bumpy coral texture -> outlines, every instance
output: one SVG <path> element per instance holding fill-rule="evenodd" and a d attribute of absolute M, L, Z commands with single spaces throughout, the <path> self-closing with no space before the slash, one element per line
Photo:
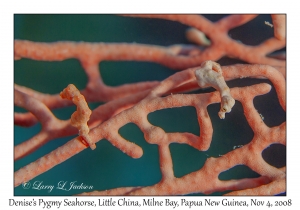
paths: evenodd
<path fill-rule="evenodd" d="M 161 180 L 153 185 L 122 187 L 104 190 L 82 191 L 82 195 L 172 195 L 196 193 L 211 194 L 209 193 L 229 191 L 226 195 L 276 195 L 286 191 L 286 168 L 271 166 L 262 156 L 263 150 L 275 144 L 286 145 L 286 123 L 284 122 L 277 126 L 267 126 L 254 106 L 254 98 L 267 93 L 274 87 L 280 105 L 285 112 L 286 105 L 285 55 L 275 56 L 269 54 L 285 47 L 285 15 L 271 15 L 274 28 L 274 36 L 255 46 L 249 46 L 231 38 L 228 34 L 230 30 L 252 21 L 258 15 L 230 15 L 213 22 L 200 15 L 131 15 L 135 17 L 163 19 L 182 23 L 191 27 L 187 32 L 187 39 L 196 44 L 186 45 L 180 44 L 167 47 L 153 45 L 122 43 L 96 43 L 64 41 L 49 43 L 36 42 L 25 40 L 14 40 L 14 54 L 16 61 L 24 58 L 41 61 L 60 61 L 72 58 L 79 59 L 88 79 L 85 89 L 79 90 L 71 84 L 59 94 L 45 94 L 29 88 L 15 84 L 15 105 L 26 109 L 28 113 L 15 113 L 14 118 L 16 126 L 31 126 L 40 121 L 42 127 L 41 131 L 33 137 L 15 146 L 14 152 L 15 162 L 32 153 L 51 140 L 67 136 L 78 135 L 67 143 L 14 172 L 15 187 L 27 182 L 44 173 L 87 148 L 98 150 L 97 142 L 106 139 L 115 147 L 133 158 L 140 158 L 144 155 L 143 148 L 119 135 L 119 129 L 130 123 L 134 123 L 142 132 L 147 143 L 158 145 Z M 254 134 L 250 142 L 219 157 L 209 157 L 200 169 L 180 177 L 175 176 L 170 144 L 175 143 L 188 145 L 200 151 L 207 151 L 211 146 L 214 128 L 207 110 L 211 104 L 220 103 L 219 117 L 223 120 L 235 108 L 236 100 L 241 104 L 246 120 Z M 144 61 L 157 63 L 178 71 L 162 81 L 147 81 L 111 87 L 104 84 L 99 69 L 99 63 L 103 61 L 123 61 L 125 60 Z M 200 136 L 187 132 L 167 132 L 160 127 L 150 123 L 148 119 L 149 114 L 159 110 L 190 106 L 195 108 L 200 130 Z M 218 175 L 238 165 L 243 165 L 258 173 L 260 177 L 225 180 L 220 180 Z M 226 82 L 243 78 L 266 78 L 273 84 L 262 83 L 246 86 L 229 88 Z M 52 109 L 71 106 L 73 102 L 77 108 L 69 120 L 61 120 L 54 116 Z M 216 62 L 224 56 L 237 59 L 245 64 L 222 66 Z M 212 86 L 216 91 L 195 94 L 190 92 Z M 87 105 L 91 102 L 106 102 L 91 111 Z M 253 32 L 252 36 L 256 36 L 259 32 Z"/>

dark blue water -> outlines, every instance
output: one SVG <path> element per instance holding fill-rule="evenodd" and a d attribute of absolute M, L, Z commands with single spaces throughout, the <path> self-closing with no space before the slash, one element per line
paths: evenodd
<path fill-rule="evenodd" d="M 152 44 L 165 46 L 182 43 L 188 43 L 184 36 L 184 30 L 188 27 L 172 21 L 131 18 L 108 15 L 14 15 L 14 39 L 25 39 L 33 41 L 50 42 L 66 40 L 71 41 L 102 42 L 120 42 Z M 132 159 L 111 145 L 108 141 L 104 140 L 97 143 L 97 149 L 93 151 L 87 149 L 47 172 L 37 177 L 29 182 L 49 186 L 56 186 L 60 183 L 65 183 L 67 187 L 73 182 L 79 185 L 93 186 L 93 190 L 104 190 L 118 187 L 133 186 L 146 186 L 156 184 L 161 178 L 157 145 L 151 145 L 146 142 L 142 133 L 136 125 L 131 123 L 120 128 L 119 132 L 124 138 L 137 144 L 143 148 L 144 154 L 140 159 Z M 199 151 L 187 145 L 171 144 L 170 149 L 172 155 L 175 177 L 181 177 L 201 168 L 208 157 L 217 157 L 227 153 L 237 146 L 249 143 L 253 136 L 253 132 L 248 125 L 243 113 L 242 105 L 238 101 L 231 113 L 227 115 L 225 120 L 220 120 L 217 115 L 219 104 L 209 105 L 208 110 L 214 129 L 213 137 L 210 149 L 204 152 Z M 45 62 L 22 59 L 14 62 L 14 82 L 42 92 L 51 93 L 58 93 L 70 83 L 75 84 L 79 89 L 83 89 L 87 81 L 85 74 L 77 59 L 71 59 L 60 62 Z M 171 69 L 154 63 L 126 61 L 117 62 L 105 61 L 100 64 L 101 74 L 105 83 L 111 86 L 150 80 L 162 80 L 175 73 Z M 148 115 L 148 121 L 154 125 L 162 127 L 166 132 L 189 132 L 199 136 L 200 131 L 194 107 L 184 107 L 157 111 Z M 272 36 L 272 29 L 264 25 L 265 20 L 271 22 L 270 16 L 264 15 L 245 25 L 229 31 L 231 37 L 250 45 L 255 45 Z M 285 121 L 285 113 L 279 105 L 274 88 L 270 93 L 257 97 L 254 101 L 256 108 L 264 117 L 264 122 L 269 126 L 276 126 Z M 32 154 L 14 163 L 15 171 L 67 142 L 75 136 L 58 139 L 50 142 Z M 264 154 L 266 161 L 277 167 L 285 166 L 285 145 L 272 145 Z M 71 195 L 83 192 L 82 190 L 64 190 L 58 189 L 48 190 L 24 189 L 20 186 L 14 190 L 15 195 Z M 260 175 L 245 166 L 237 166 L 220 174 L 219 179 L 224 180 L 256 177 Z M 16 145 L 35 135 L 42 127 L 38 124 L 29 128 L 14 126 L 14 144 Z M 74 106 L 53 111 L 59 119 L 68 119 L 75 110 Z M 248 85 L 268 81 L 244 79 L 229 82 L 230 87 Z M 221 65 L 233 64 L 239 61 L 227 58 L 223 58 L 219 61 Z M 205 15 L 214 21 L 222 17 L 219 15 Z M 88 104 L 93 108 L 97 107 L 100 103 Z M 254 29 L 261 30 L 260 34 L 252 33 Z M 15 111 L 23 111 L 16 106 Z M 217 192 L 212 195 L 222 195 Z"/>

